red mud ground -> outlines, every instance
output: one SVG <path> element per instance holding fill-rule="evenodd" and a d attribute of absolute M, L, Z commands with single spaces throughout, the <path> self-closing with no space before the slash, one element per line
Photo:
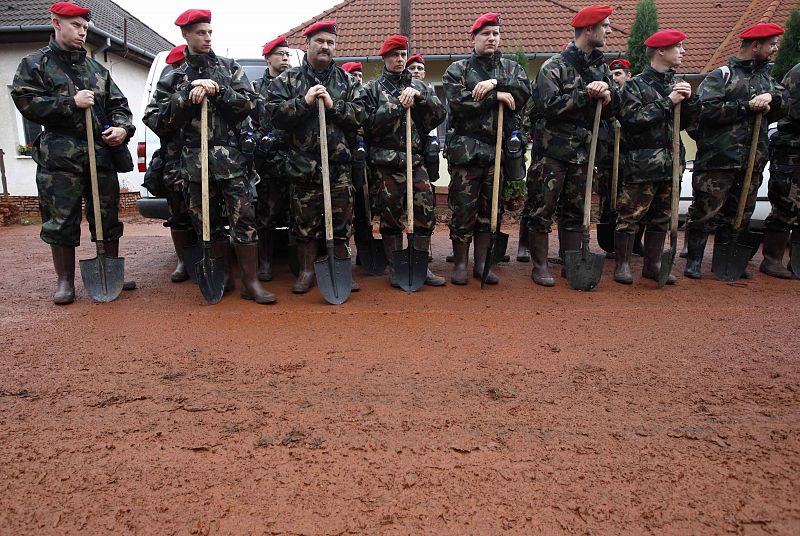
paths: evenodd
<path fill-rule="evenodd" d="M 427 288 L 411 296 L 389 288 L 386 279 L 359 277 L 363 290 L 341 307 L 325 305 L 317 291 L 294 297 L 285 267 L 268 287 L 280 296 L 276 306 L 258 306 L 232 295 L 215 306 L 205 305 L 196 287 L 167 281 L 174 260 L 166 229 L 157 224 L 131 219 L 121 252 L 141 288 L 108 305 L 91 304 L 80 286 L 76 304 L 59 308 L 51 305 L 52 277 L 48 248 L 37 238 L 37 226 L 0 229 L 0 534 L 700 534 L 800 534 L 800 312 L 800 281 L 779 281 L 759 274 L 753 280 L 727 284 L 707 278 L 658 291 L 650 281 L 622 287 L 611 280 L 611 261 L 598 289 L 587 294 L 572 291 L 560 277 L 554 290 L 535 287 L 529 278 L 529 263 L 500 266 L 501 285 L 481 291 L 476 280 L 465 287 Z M 446 272 L 447 230 L 438 229 L 435 270 Z M 78 258 L 94 257 L 92 245 L 85 243 Z"/>

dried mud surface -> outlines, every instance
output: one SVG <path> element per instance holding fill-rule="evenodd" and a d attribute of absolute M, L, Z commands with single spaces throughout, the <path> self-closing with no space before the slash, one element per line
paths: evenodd
<path fill-rule="evenodd" d="M 514 262 L 498 267 L 501 285 L 481 291 L 477 279 L 465 287 L 427 288 L 411 296 L 390 288 L 385 278 L 367 278 L 354 268 L 363 289 L 342 306 L 325 305 L 317 289 L 302 297 L 290 294 L 291 277 L 283 263 L 268 288 L 280 296 L 276 306 L 258 306 L 232 295 L 209 307 L 191 283 L 170 284 L 173 256 L 167 228 L 136 218 L 128 219 L 121 253 L 140 288 L 111 304 L 91 304 L 79 282 L 77 303 L 65 308 L 51 305 L 53 279 L 49 253 L 35 226 L 0 229 L 0 534 L 685 534 L 800 534 L 800 281 L 779 281 L 759 274 L 752 280 L 728 284 L 705 278 L 658 291 L 653 282 L 638 280 L 642 259 L 633 261 L 638 281 L 630 287 L 613 283 L 610 260 L 599 288 L 587 294 L 572 291 L 561 277 L 553 290 L 534 286 L 529 277 L 530 265 Z M 447 230 L 441 226 L 435 236 L 435 270 L 446 274 Z M 78 258 L 95 256 L 88 241 L 80 247 Z"/>

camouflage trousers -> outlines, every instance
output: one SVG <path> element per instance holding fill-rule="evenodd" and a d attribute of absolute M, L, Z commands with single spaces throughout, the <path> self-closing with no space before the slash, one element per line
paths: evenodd
<path fill-rule="evenodd" d="M 538 163 L 530 168 L 528 183 L 529 187 L 526 205 L 526 211 L 529 216 L 528 227 L 531 232 L 550 232 L 553 222 L 553 216 L 557 217 L 560 229 L 578 231 L 582 229 L 584 192 L 586 177 L 586 164 L 579 165 L 557 160 L 544 156 Z"/>
<path fill-rule="evenodd" d="M 322 184 L 312 181 L 294 179 L 290 185 L 290 203 L 291 225 L 292 232 L 298 241 L 303 242 L 325 238 L 323 189 Z M 353 235 L 353 212 L 354 190 L 350 177 L 350 165 L 338 166 L 333 165 L 330 173 L 333 232 L 335 239 L 347 240 Z"/>
<path fill-rule="evenodd" d="M 187 205 L 186 190 L 183 182 L 178 181 L 167 185 L 166 188 L 167 191 L 166 198 L 170 212 L 170 216 L 168 220 L 169 226 L 172 231 L 189 231 L 193 230 L 193 226 L 190 212 Z"/>
<path fill-rule="evenodd" d="M 694 171 L 692 182 L 693 188 L 693 200 L 688 210 L 687 230 L 694 230 L 710 233 L 720 226 L 732 227 L 736 216 L 739 198 L 743 183 L 745 168 L 737 169 Z M 743 227 L 749 222 L 755 208 L 757 192 L 762 180 L 762 172 L 754 170 L 751 183 L 746 202 L 742 223 Z"/>
<path fill-rule="evenodd" d="M 671 216 L 671 206 L 672 186 L 671 181 L 658 181 L 656 182 L 631 182 L 624 184 L 621 195 L 618 199 L 617 210 L 618 214 L 615 230 L 622 233 L 635 234 L 639 229 L 641 224 L 646 221 L 648 232 L 668 232 Z"/>
<path fill-rule="evenodd" d="M 39 165 L 36 176 L 40 213 L 42 221 L 40 236 L 43 241 L 51 245 L 64 246 L 78 246 L 80 242 L 82 211 L 82 200 L 85 200 L 86 214 L 92 241 L 95 241 L 95 223 L 89 173 L 79 174 L 61 171 L 50 171 Z M 98 176 L 100 207 L 104 241 L 118 240 L 123 235 L 123 224 L 118 219 L 119 197 L 119 183 L 116 173 L 98 169 Z"/>
<path fill-rule="evenodd" d="M 451 240 L 463 243 L 470 243 L 474 234 L 490 232 L 493 170 L 493 165 L 468 167 L 456 166 L 450 166 L 450 181 L 448 197 L 448 206 L 452 214 L 449 227 Z M 502 217 L 503 209 L 501 201 L 498 218 Z M 501 193 L 502 191 L 502 173 L 501 175 Z"/>
<path fill-rule="evenodd" d="M 289 225 L 289 178 L 281 177 L 266 178 L 262 175 L 256 187 L 258 198 L 256 206 L 256 225 L 259 232 L 275 229 Z"/>
<path fill-rule="evenodd" d="M 768 188 L 768 194 L 771 205 L 771 211 L 765 222 L 765 228 L 777 231 L 787 231 L 800 223 L 800 165 L 792 166 L 777 165 L 773 160 L 771 164 Z"/>
<path fill-rule="evenodd" d="M 381 234 L 392 235 L 402 234 L 407 222 L 406 197 L 406 175 L 405 171 L 376 166 L 374 172 L 379 182 L 378 203 L 382 207 L 380 228 Z M 427 172 L 423 165 L 413 167 L 412 173 L 413 196 L 413 217 L 414 233 L 421 235 L 431 235 L 435 226 L 435 199 Z"/>
<path fill-rule="evenodd" d="M 209 182 L 209 210 L 212 241 L 227 241 L 228 235 L 224 227 L 226 222 L 230 227 L 230 235 L 237 244 L 249 244 L 257 242 L 258 238 L 255 223 L 254 209 L 251 201 L 250 184 L 246 177 L 236 177 L 229 179 Z M 201 183 L 189 182 L 187 192 L 189 209 L 194 227 L 198 237 L 202 237 L 202 192 Z"/>

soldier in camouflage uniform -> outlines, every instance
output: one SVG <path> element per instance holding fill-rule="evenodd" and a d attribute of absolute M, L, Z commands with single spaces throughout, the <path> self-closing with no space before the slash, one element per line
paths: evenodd
<path fill-rule="evenodd" d="M 250 160 L 240 146 L 243 134 L 240 127 L 249 117 L 255 97 L 242 67 L 232 60 L 215 55 L 211 48 L 211 12 L 206 10 L 187 10 L 174 22 L 180 28 L 187 45 L 184 64 L 161 79 L 145 112 L 145 121 L 160 137 L 176 132 L 182 143 L 180 175 L 187 184 L 187 201 L 196 233 L 200 236 L 202 231 L 201 145 L 200 111 L 203 100 L 208 100 L 210 220 L 214 255 L 224 258 L 229 236 L 223 225 L 226 217 L 241 271 L 242 283 L 241 297 L 262 304 L 276 302 L 275 295 L 262 289 L 257 276 L 257 235 L 248 174 Z"/>
<path fill-rule="evenodd" d="M 769 23 L 755 25 L 741 33 L 741 47 L 736 56 L 731 57 L 726 65 L 709 73 L 697 90 L 702 106 L 697 130 L 691 134 L 699 142 L 693 177 L 693 200 L 688 212 L 686 231 L 688 254 L 684 276 L 696 279 L 701 278 L 701 266 L 708 235 L 719 224 L 715 232 L 715 241 L 729 242 L 749 156 L 755 113 L 764 112 L 752 180 L 746 203 L 743 225 L 748 224 L 756 203 L 756 195 L 762 180 L 762 171 L 768 159 L 768 125 L 785 114 L 783 88 L 769 75 L 770 59 L 777 50 L 778 36 L 784 32 L 779 26 Z M 751 277 L 750 272 L 746 270 L 742 277 Z"/>
<path fill-rule="evenodd" d="M 575 38 L 562 53 L 547 60 L 538 73 L 534 87 L 534 98 L 539 100 L 543 117 L 540 160 L 535 169 L 536 175 L 528 192 L 529 230 L 533 265 L 532 280 L 543 286 L 554 286 L 554 280 L 547 267 L 548 237 L 553 221 L 553 216 L 557 214 L 560 248 L 560 252 L 580 249 L 585 185 L 596 99 L 603 101 L 603 118 L 612 119 L 619 109 L 620 93 L 600 50 L 611 31 L 608 16 L 612 13 L 609 6 L 590 6 L 578 12 L 572 20 Z"/>
<path fill-rule="evenodd" d="M 369 159 L 378 183 L 381 211 L 381 235 L 389 266 L 391 286 L 398 287 L 392 264 L 393 252 L 403 249 L 402 235 L 406 221 L 406 192 L 407 188 L 405 126 L 407 109 L 411 108 L 412 128 L 412 181 L 414 196 L 413 216 L 414 220 L 415 248 L 427 252 L 430 246 L 431 235 L 436 223 L 435 202 L 431 184 L 423 160 L 423 152 L 428 133 L 445 119 L 446 109 L 429 86 L 418 80 L 414 80 L 406 67 L 408 41 L 405 36 L 398 35 L 386 38 L 379 52 L 385 64 L 382 76 L 368 83 L 365 88 L 369 98 L 369 115 L 364 129 L 369 147 Z M 440 286 L 445 284 L 444 278 L 435 275 L 428 269 L 425 285 Z"/>
<path fill-rule="evenodd" d="M 55 304 L 68 304 L 74 302 L 75 248 L 80 242 L 81 200 L 85 200 L 91 238 L 95 241 L 95 230 L 84 110 L 92 107 L 98 181 L 106 256 L 117 257 L 124 225 L 118 220 L 119 186 L 113 152 L 127 152 L 127 142 L 133 135 L 132 115 L 127 100 L 102 65 L 86 55 L 84 47 L 90 16 L 89 9 L 65 2 L 59 2 L 51 7 L 51 20 L 55 33 L 48 46 L 23 58 L 16 72 L 11 93 L 15 105 L 25 118 L 44 127 L 44 131 L 33 143 L 32 157 L 37 164 L 36 176 L 42 225 L 40 236 L 51 247 L 57 283 L 53 300 Z M 136 287 L 134 282 L 126 282 L 123 288 L 129 290 Z M 74 76 L 83 88 L 77 87 L 70 77 Z"/>
<path fill-rule="evenodd" d="M 452 213 L 450 232 L 455 258 L 451 282 L 463 286 L 468 283 L 467 266 L 470 243 L 475 238 L 473 276 L 480 278 L 483 271 L 490 238 L 490 228 L 493 170 L 497 124 L 498 105 L 503 104 L 509 119 L 513 112 L 522 110 L 530 94 L 529 82 L 522 67 L 516 62 L 503 58 L 499 49 L 500 39 L 500 16 L 495 13 L 487 13 L 478 18 L 471 29 L 474 45 L 473 53 L 469 59 L 458 61 L 450 65 L 443 77 L 444 90 L 449 104 L 453 133 L 446 146 L 451 179 L 447 201 Z M 496 285 L 500 279 L 491 271 L 485 282 Z"/>
<path fill-rule="evenodd" d="M 619 200 L 615 237 L 616 269 L 613 277 L 618 283 L 631 284 L 633 280 L 630 267 L 630 260 L 636 234 L 643 221 L 647 221 L 644 249 L 643 277 L 658 281 L 662 252 L 671 217 L 673 158 L 680 158 L 682 168 L 684 154 L 683 145 L 679 155 L 672 155 L 673 115 L 676 104 L 681 103 L 681 124 L 684 128 L 694 123 L 700 110 L 700 103 L 687 82 L 676 80 L 674 69 L 681 64 L 685 34 L 674 30 L 663 30 L 655 33 L 644 42 L 650 65 L 626 84 L 626 89 L 622 93 L 621 121 L 624 150 L 622 161 L 625 179 Z M 670 274 L 666 284 L 674 284 L 677 280 Z"/>
<path fill-rule="evenodd" d="M 794 242 L 800 242 L 800 64 L 796 64 L 785 76 L 782 83 L 786 91 L 787 102 L 785 108 L 788 114 L 778 122 L 778 130 L 770 142 L 770 179 L 768 187 L 768 193 L 772 208 L 765 222 L 763 248 L 763 260 L 759 269 L 770 276 L 782 278 L 792 278 L 792 272 L 783 267 L 783 258 L 790 231 Z M 791 259 L 791 262 L 800 262 L 800 259 Z"/>
<path fill-rule="evenodd" d="M 307 39 L 307 54 L 300 67 L 290 68 L 273 81 L 268 90 L 268 106 L 274 125 L 290 132 L 290 157 L 287 161 L 287 173 L 290 178 L 290 197 L 292 220 L 292 231 L 298 243 L 300 273 L 292 289 L 296 293 L 306 293 L 314 282 L 314 264 L 320 239 L 324 239 L 324 221 L 319 122 L 317 99 L 322 99 L 325 106 L 330 172 L 335 251 L 337 258 L 348 258 L 350 254 L 347 243 L 353 232 L 353 207 L 354 191 L 351 179 L 352 151 L 350 140 L 353 134 L 365 121 L 367 114 L 367 98 L 363 87 L 351 76 L 335 64 L 333 57 L 336 41 L 335 21 L 325 21 L 312 24 L 303 32 Z M 358 285 L 353 280 L 353 289 L 357 291 Z"/>
<path fill-rule="evenodd" d="M 255 137 L 260 140 L 256 149 L 255 164 L 260 180 L 256 187 L 258 198 L 256 209 L 256 221 L 259 238 L 259 261 L 258 278 L 262 281 L 271 281 L 273 277 L 272 268 L 276 228 L 288 225 L 289 219 L 289 181 L 285 172 L 285 162 L 287 158 L 288 133 L 272 126 L 266 107 L 268 86 L 276 77 L 289 68 L 289 47 L 285 37 L 280 36 L 263 46 L 262 53 L 268 64 L 263 76 L 252 83 L 257 96 L 256 105 L 253 115 L 257 133 Z"/>

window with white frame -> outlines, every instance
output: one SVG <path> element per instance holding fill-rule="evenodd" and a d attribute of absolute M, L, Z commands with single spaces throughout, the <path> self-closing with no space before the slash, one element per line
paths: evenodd
<path fill-rule="evenodd" d="M 30 156 L 30 148 L 36 138 L 42 131 L 41 125 L 28 120 L 22 116 L 18 110 L 14 107 L 17 123 L 17 130 L 19 146 L 17 152 L 20 156 Z"/>

